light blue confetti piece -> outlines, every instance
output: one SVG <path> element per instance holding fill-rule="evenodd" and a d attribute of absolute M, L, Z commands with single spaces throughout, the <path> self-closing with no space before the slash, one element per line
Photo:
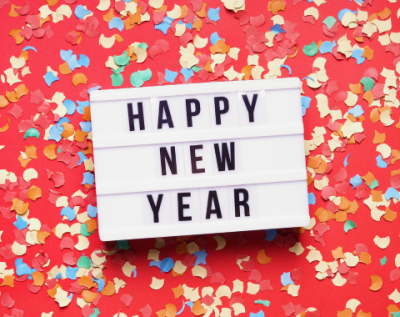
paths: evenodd
<path fill-rule="evenodd" d="M 365 61 L 365 57 L 360 56 L 363 54 L 363 50 L 359 49 L 356 49 L 352 51 L 351 57 L 355 58 L 357 62 L 358 65 L 363 63 Z"/>
<path fill-rule="evenodd" d="M 101 89 L 101 86 L 96 86 L 91 88 L 88 90 L 89 95 L 92 91 L 93 91 Z"/>
<path fill-rule="evenodd" d="M 314 193 L 308 193 L 308 201 L 309 205 L 315 205 L 316 201 L 316 197 L 315 197 Z"/>
<path fill-rule="evenodd" d="M 193 29 L 193 27 L 192 23 L 186 23 L 186 27 L 191 30 Z"/>
<path fill-rule="evenodd" d="M 117 17 L 115 17 L 108 23 L 109 27 L 110 30 L 115 28 L 119 30 L 121 33 L 124 28 L 124 24 L 121 18 Z"/>
<path fill-rule="evenodd" d="M 164 22 L 165 22 L 171 25 L 173 23 L 174 19 L 169 17 L 164 17 Z"/>
<path fill-rule="evenodd" d="M 16 273 L 19 277 L 20 276 L 28 274 L 29 275 L 34 272 L 32 270 L 26 263 L 24 263 L 22 258 L 19 258 L 15 260 Z"/>
<path fill-rule="evenodd" d="M 85 55 L 83 54 L 79 54 L 79 61 L 78 61 L 80 65 L 86 67 L 86 68 L 88 67 L 90 63 L 90 59 Z"/>
<path fill-rule="evenodd" d="M 344 163 L 344 167 L 347 167 L 348 163 L 348 159 L 351 154 L 352 153 L 348 154 L 345 158 L 344 161 L 343 165 Z"/>
<path fill-rule="evenodd" d="M 77 68 L 81 68 L 81 64 L 79 63 L 77 59 L 77 55 L 75 54 L 73 54 L 67 61 L 67 63 L 71 71 L 73 71 Z"/>
<path fill-rule="evenodd" d="M 314 1 L 312 0 L 306 0 L 310 3 L 312 3 Z"/>
<path fill-rule="evenodd" d="M 20 230 L 27 228 L 28 224 L 24 219 L 19 216 L 17 216 L 17 221 L 16 221 L 13 223 L 16 228 Z"/>
<path fill-rule="evenodd" d="M 284 272 L 281 276 L 281 282 L 283 286 L 286 286 L 290 284 L 294 284 L 294 283 L 291 278 L 290 276 L 290 272 Z"/>
<path fill-rule="evenodd" d="M 78 19 L 83 19 L 85 15 L 89 14 L 92 12 L 89 10 L 85 9 L 82 5 L 78 5 L 75 9 L 75 14 Z"/>
<path fill-rule="evenodd" d="M 212 21 L 217 22 L 220 18 L 219 14 L 220 8 L 218 7 L 214 9 L 213 8 L 209 8 L 208 13 L 208 18 Z"/>
<path fill-rule="evenodd" d="M 171 71 L 167 69 L 165 69 L 165 75 L 164 79 L 168 82 L 170 83 L 174 83 L 174 81 L 178 75 L 178 73 L 176 72 Z"/>
<path fill-rule="evenodd" d="M 168 273 L 174 266 L 174 262 L 172 258 L 168 257 L 162 260 L 159 267 L 162 273 L 163 272 Z"/>
<path fill-rule="evenodd" d="M 66 297 L 71 300 L 73 299 L 73 294 L 72 293 L 68 296 Z"/>
<path fill-rule="evenodd" d="M 385 193 L 385 197 L 389 202 L 389 199 L 394 198 L 398 200 L 400 200 L 399 193 L 395 188 L 391 187 L 389 187 Z"/>
<path fill-rule="evenodd" d="M 191 310 L 192 310 L 194 303 L 191 301 L 190 301 L 185 304 L 191 308 Z"/>
<path fill-rule="evenodd" d="M 193 253 L 196 257 L 197 258 L 195 262 L 195 266 L 201 264 L 201 263 L 207 265 L 206 259 L 207 255 L 208 255 L 204 249 Z"/>
<path fill-rule="evenodd" d="M 66 122 L 66 123 L 70 123 L 70 120 L 66 117 L 64 117 L 60 119 L 56 124 L 57 128 L 61 131 L 64 131 L 63 123 Z"/>
<path fill-rule="evenodd" d="M 87 158 L 81 150 L 79 153 L 78 151 L 79 160 L 78 165 L 79 163 L 79 167 L 84 161 L 85 160 L 87 160 Z"/>
<path fill-rule="evenodd" d="M 292 73 L 291 68 L 287 65 L 280 65 L 281 69 L 282 67 L 287 69 L 289 73 L 290 76 Z"/>
<path fill-rule="evenodd" d="M 66 277 L 71 280 L 76 280 L 76 275 L 79 269 L 77 266 L 77 268 L 73 268 L 69 266 L 66 270 Z"/>
<path fill-rule="evenodd" d="M 149 263 L 149 267 L 156 267 L 160 268 L 161 263 L 162 262 L 153 260 Z"/>
<path fill-rule="evenodd" d="M 23 48 L 23 51 L 30 50 L 35 50 L 33 51 L 37 52 L 36 48 L 32 46 L 27 46 Z"/>
<path fill-rule="evenodd" d="M 354 190 L 357 186 L 358 186 L 362 184 L 362 180 L 360 176 L 361 175 L 356 174 L 358 175 L 356 175 L 350 179 L 350 183 L 352 186 Z"/>
<path fill-rule="evenodd" d="M 332 53 L 332 51 L 333 47 L 337 46 L 329 41 L 324 41 L 326 42 L 323 42 L 319 49 L 319 50 L 321 54 L 328 53 Z"/>
<path fill-rule="evenodd" d="M 176 314 L 176 316 L 181 314 L 184 310 L 185 306 L 186 306 L 184 300 L 182 300 L 182 309 L 181 307 L 180 312 L 179 310 Z"/>
<path fill-rule="evenodd" d="M 70 59 L 73 53 L 73 51 L 71 49 L 67 51 L 61 49 L 60 52 L 60 56 L 62 60 L 66 62 L 67 61 Z"/>
<path fill-rule="evenodd" d="M 192 69 L 182 68 L 180 72 L 184 77 L 185 78 L 185 82 L 187 82 L 190 78 L 194 76 L 194 73 Z"/>
<path fill-rule="evenodd" d="M 88 122 L 80 122 L 79 124 L 81 128 L 82 131 L 86 132 L 90 132 L 92 129 L 92 125 L 90 121 L 86 121 Z"/>
<path fill-rule="evenodd" d="M 68 217 L 69 221 L 73 221 L 75 218 L 76 217 L 74 209 L 70 208 L 72 207 L 67 206 L 63 208 L 62 208 L 61 212 L 61 216 L 65 216 Z"/>
<path fill-rule="evenodd" d="M 128 240 L 121 240 L 117 241 L 117 244 L 118 250 L 122 250 L 120 249 L 126 250 L 130 249 L 130 246 Z"/>
<path fill-rule="evenodd" d="M 345 9 L 347 8 L 343 9 L 340 12 L 339 10 L 338 16 L 338 20 L 341 21 L 343 17 L 346 14 L 344 13 L 350 12 L 354 12 L 352 13 L 357 14 L 357 11 L 352 11 L 349 9 Z"/>
<path fill-rule="evenodd" d="M 306 113 L 307 108 L 306 110 L 306 108 L 302 106 L 302 116 L 304 117 Z"/>
<path fill-rule="evenodd" d="M 97 216 L 97 207 L 93 206 L 90 203 L 87 208 L 87 212 L 89 217 L 94 218 Z"/>
<path fill-rule="evenodd" d="M 53 72 L 50 71 L 45 74 L 45 78 L 44 78 L 46 83 L 48 86 L 49 87 L 50 87 L 52 83 L 59 80 L 59 78 L 54 75 Z"/>
<path fill-rule="evenodd" d="M 251 313 L 250 311 L 250 317 L 265 317 L 265 315 L 263 311 L 261 310 L 257 313 Z"/>
<path fill-rule="evenodd" d="M 307 110 L 310 106 L 311 98 L 307 96 L 302 96 L 301 98 L 301 102 L 302 106 L 306 108 Z"/>
<path fill-rule="evenodd" d="M 51 127 L 49 131 L 49 135 L 48 139 L 50 140 L 54 140 L 54 141 L 58 142 L 62 139 L 61 134 L 63 131 L 59 131 L 61 130 L 55 125 Z"/>
<path fill-rule="evenodd" d="M 137 276 L 137 271 L 135 268 L 133 271 L 133 277 L 136 278 Z"/>
<path fill-rule="evenodd" d="M 61 279 L 62 279 L 62 274 L 60 273 L 58 273 L 55 278 L 56 280 Z"/>
<path fill-rule="evenodd" d="M 76 110 L 76 106 L 75 102 L 69 99 L 66 99 L 63 103 L 63 104 L 67 110 L 67 114 L 70 115 L 74 114 L 75 110 Z"/>
<path fill-rule="evenodd" d="M 272 32 L 273 31 L 276 34 L 282 33 L 286 33 L 279 24 L 275 24 L 274 26 L 270 28 Z"/>
<path fill-rule="evenodd" d="M 93 174 L 89 172 L 85 172 L 83 175 L 83 180 L 82 185 L 86 184 L 93 185 L 94 181 L 94 174 Z"/>
<path fill-rule="evenodd" d="M 356 118 L 362 115 L 364 112 L 361 106 L 360 105 L 356 105 L 355 107 L 348 110 L 348 113 L 352 114 L 355 118 Z"/>
<path fill-rule="evenodd" d="M 386 168 L 388 167 L 387 163 L 383 160 L 381 155 L 379 155 L 376 157 L 377 165 L 378 167 L 382 168 Z"/>
<path fill-rule="evenodd" d="M 171 26 L 170 24 L 165 22 L 166 21 L 164 21 L 160 23 L 156 25 L 155 24 L 155 29 L 158 30 L 162 31 L 164 35 L 166 35 L 168 30 Z"/>
<path fill-rule="evenodd" d="M 270 229 L 268 230 L 264 230 L 266 231 L 266 235 L 265 240 L 269 241 L 273 241 L 275 238 L 277 234 L 277 230 L 275 229 Z"/>
<path fill-rule="evenodd" d="M 314 79 L 311 77 L 304 77 L 302 80 L 310 79 L 311 80 L 314 82 Z"/>
<path fill-rule="evenodd" d="M 211 34 L 210 39 L 210 40 L 213 46 L 219 39 L 220 41 L 221 37 L 220 38 L 217 32 L 215 32 Z"/>
<path fill-rule="evenodd" d="M 105 286 L 105 283 L 103 279 L 97 279 L 93 278 L 93 279 L 98 285 L 98 291 L 96 292 L 101 292 Z"/>
<path fill-rule="evenodd" d="M 82 101 L 77 101 L 78 105 L 77 112 L 81 114 L 84 114 L 84 110 L 83 109 L 88 106 L 90 106 L 90 102 L 88 101 L 80 102 Z"/>

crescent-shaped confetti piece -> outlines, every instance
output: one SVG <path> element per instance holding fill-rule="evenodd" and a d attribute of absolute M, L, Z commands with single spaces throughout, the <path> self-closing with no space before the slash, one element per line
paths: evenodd
<path fill-rule="evenodd" d="M 87 78 L 83 73 L 75 73 L 72 78 L 72 83 L 75 85 L 73 86 L 78 86 L 80 84 L 87 84 L 88 79 Z"/>
<path fill-rule="evenodd" d="M 370 277 L 371 281 L 371 285 L 370 290 L 375 291 L 376 291 L 380 290 L 383 284 L 382 278 L 378 275 L 373 275 L 371 276 Z"/>

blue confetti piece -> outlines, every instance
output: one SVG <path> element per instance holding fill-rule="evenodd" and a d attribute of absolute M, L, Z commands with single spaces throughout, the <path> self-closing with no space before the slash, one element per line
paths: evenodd
<path fill-rule="evenodd" d="M 304 117 L 306 113 L 307 108 L 306 110 L 306 108 L 302 106 L 302 116 Z"/>
<path fill-rule="evenodd" d="M 87 208 L 87 212 L 89 217 L 93 218 L 97 216 L 97 207 L 95 207 L 90 204 L 89 204 Z"/>
<path fill-rule="evenodd" d="M 67 51 L 61 49 L 60 51 L 60 55 L 61 59 L 65 62 L 69 60 L 71 57 L 73 53 L 73 51 L 71 49 Z"/>
<path fill-rule="evenodd" d="M 49 87 L 50 87 L 52 83 L 59 80 L 59 78 L 54 75 L 53 72 L 50 71 L 45 74 L 45 78 L 44 78 L 46 83 L 48 86 Z"/>
<path fill-rule="evenodd" d="M 336 42 L 332 43 L 330 41 L 327 41 L 323 42 L 319 49 L 319 50 L 321 54 L 328 53 L 332 53 L 332 49 L 336 46 Z"/>
<path fill-rule="evenodd" d="M 50 140 L 54 140 L 54 141 L 58 142 L 62 139 L 61 134 L 64 131 L 60 131 L 60 129 L 55 125 L 51 127 L 49 131 L 49 135 L 48 139 Z"/>
<path fill-rule="evenodd" d="M 379 155 L 376 157 L 377 165 L 378 167 L 382 168 L 386 168 L 388 167 L 387 163 L 383 160 L 381 155 Z"/>
<path fill-rule="evenodd" d="M 136 278 L 137 276 L 137 271 L 135 268 L 133 271 L 133 277 Z"/>
<path fill-rule="evenodd" d="M 178 73 L 176 72 L 171 71 L 167 69 L 165 69 L 165 76 L 164 78 L 167 82 L 174 83 L 174 81 L 178 75 Z"/>
<path fill-rule="evenodd" d="M 281 276 L 281 282 L 283 286 L 286 286 L 290 284 L 294 284 L 294 283 L 291 278 L 290 276 L 290 272 L 284 272 Z"/>
<path fill-rule="evenodd" d="M 282 29 L 281 25 L 280 24 L 276 24 L 270 28 L 272 32 L 273 31 L 276 34 L 282 33 L 286 33 L 286 31 Z"/>
<path fill-rule="evenodd" d="M 169 17 L 164 17 L 164 22 L 165 22 L 171 25 L 173 23 L 174 19 Z"/>
<path fill-rule="evenodd" d="M 79 166 L 85 161 L 83 160 L 87 160 L 87 158 L 81 150 L 79 153 L 78 151 L 79 159 L 79 163 L 78 161 Z"/>
<path fill-rule="evenodd" d="M 75 16 L 79 19 L 83 19 L 85 15 L 89 14 L 92 12 L 89 10 L 85 9 L 82 5 L 78 5 L 75 9 Z"/>
<path fill-rule="evenodd" d="M 213 8 L 209 8 L 208 13 L 208 18 L 212 21 L 217 22 L 220 18 L 219 14 L 220 8 L 218 7 L 214 9 Z"/>
<path fill-rule="evenodd" d="M 193 27 L 192 23 L 186 23 L 186 27 L 191 30 L 193 29 Z"/>
<path fill-rule="evenodd" d="M 265 315 L 263 311 L 261 310 L 257 313 L 250 313 L 250 317 L 265 317 Z"/>
<path fill-rule="evenodd" d="M 92 125 L 90 121 L 86 121 L 88 122 L 80 122 L 80 124 L 79 124 L 81 128 L 82 131 L 86 132 L 90 132 L 92 129 Z"/>
<path fill-rule="evenodd" d="M 30 50 L 35 50 L 33 51 L 37 52 L 36 48 L 32 46 L 27 46 L 23 48 L 23 51 Z"/>
<path fill-rule="evenodd" d="M 191 310 L 192 310 L 194 303 L 191 301 L 190 301 L 185 304 L 191 308 Z"/>
<path fill-rule="evenodd" d="M 101 86 L 96 86 L 91 88 L 88 90 L 89 95 L 92 91 L 93 91 L 101 89 Z"/>
<path fill-rule="evenodd" d="M 280 65 L 281 69 L 282 67 L 287 69 L 289 73 L 289 75 L 293 75 L 292 74 L 291 68 L 287 65 Z"/>
<path fill-rule="evenodd" d="M 314 82 L 315 80 L 311 77 L 304 77 L 302 80 L 310 79 L 311 80 Z"/>
<path fill-rule="evenodd" d="M 181 314 L 183 312 L 186 305 L 185 304 L 183 299 L 182 301 L 182 309 L 181 307 L 180 312 L 179 310 L 176 314 L 176 316 Z"/>
<path fill-rule="evenodd" d="M 221 39 L 221 36 L 220 38 L 217 32 L 215 32 L 211 34 L 210 39 L 210 40 L 213 45 L 216 44 L 217 41 Z"/>
<path fill-rule="evenodd" d="M 389 187 L 385 193 L 385 197 L 389 202 L 389 199 L 394 198 L 398 200 L 400 200 L 399 193 L 395 188 L 391 187 Z"/>
<path fill-rule="evenodd" d="M 86 68 L 88 67 L 90 63 L 90 59 L 85 55 L 83 54 L 79 54 L 79 61 L 78 61 L 80 65 L 86 67 Z"/>
<path fill-rule="evenodd" d="M 73 296 L 72 292 L 69 296 L 66 297 L 71 300 L 72 300 Z"/>
<path fill-rule="evenodd" d="M 149 267 L 155 267 L 160 268 L 161 264 L 161 263 L 162 262 L 153 260 L 149 263 Z"/>
<path fill-rule="evenodd" d="M 64 131 L 63 123 L 66 122 L 66 123 L 70 123 L 70 122 L 69 118 L 65 117 L 61 118 L 56 124 L 57 128 L 61 131 Z"/>
<path fill-rule="evenodd" d="M 66 270 L 66 277 L 71 280 L 76 280 L 76 275 L 79 269 L 77 266 L 77 268 L 73 268 L 69 266 Z"/>
<path fill-rule="evenodd" d="M 360 175 L 357 174 L 357 175 L 351 178 L 350 181 L 351 186 L 352 184 L 353 189 L 354 189 L 358 186 L 362 184 L 362 180 L 360 176 Z"/>
<path fill-rule="evenodd" d="M 302 96 L 301 99 L 301 105 L 307 109 L 310 107 L 311 98 L 306 96 Z"/>
<path fill-rule="evenodd" d="M 357 11 L 352 11 L 349 9 L 341 9 L 343 10 L 339 11 L 338 16 L 338 20 L 341 21 L 345 13 L 350 12 L 354 12 L 352 13 L 357 14 Z"/>
<path fill-rule="evenodd" d="M 194 76 L 194 73 L 192 69 L 182 68 L 180 72 L 184 77 L 185 78 L 185 82 L 187 82 L 190 78 Z"/>
<path fill-rule="evenodd" d="M 98 291 L 96 292 L 101 292 L 105 286 L 105 283 L 103 279 L 97 279 L 93 278 L 93 279 L 98 285 Z"/>
<path fill-rule="evenodd" d="M 83 109 L 88 106 L 90 106 L 90 105 L 89 101 L 83 101 L 85 102 L 77 101 L 78 105 L 77 112 L 81 114 L 84 114 L 84 110 Z"/>
<path fill-rule="evenodd" d="M 312 3 L 314 1 L 312 0 L 306 0 L 310 3 Z"/>
<path fill-rule="evenodd" d="M 277 230 L 275 229 L 268 229 L 270 230 L 265 230 L 266 232 L 266 236 L 265 240 L 269 241 L 273 241 L 275 238 L 277 234 Z"/>
<path fill-rule="evenodd" d="M 15 260 L 16 273 L 18 276 L 27 275 L 27 274 L 29 275 L 36 271 L 36 270 L 31 269 L 26 263 L 24 263 L 22 258 L 19 258 Z"/>
<path fill-rule="evenodd" d="M 344 161 L 343 165 L 344 163 L 344 167 L 347 167 L 348 163 L 348 159 L 351 154 L 352 153 L 348 154 L 345 158 Z"/>
<path fill-rule="evenodd" d="M 115 28 L 119 30 L 121 33 L 124 28 L 124 24 L 121 18 L 117 17 L 115 17 L 108 23 L 109 27 L 110 30 Z"/>
<path fill-rule="evenodd" d="M 60 273 L 58 273 L 55 278 L 57 280 L 58 279 L 62 279 L 62 274 Z"/>
<path fill-rule="evenodd" d="M 70 115 L 74 114 L 75 110 L 76 110 L 76 106 L 75 102 L 69 99 L 66 99 L 63 103 L 63 104 L 66 108 L 67 110 L 67 114 Z"/>
<path fill-rule="evenodd" d="M 352 51 L 351 57 L 355 58 L 357 62 L 358 65 L 362 64 L 365 60 L 365 57 L 360 56 L 363 54 L 363 50 L 359 49 L 356 49 Z"/>
<path fill-rule="evenodd" d="M 316 201 L 316 197 L 315 197 L 314 193 L 308 193 L 308 201 L 309 205 L 315 205 Z"/>
<path fill-rule="evenodd" d="M 164 21 L 156 25 L 155 24 L 155 29 L 158 30 L 162 31 L 164 35 L 166 35 L 168 30 L 171 26 L 171 24 L 166 22 L 165 23 L 165 19 L 164 17 Z"/>
<path fill-rule="evenodd" d="M 94 174 L 93 174 L 89 172 L 85 172 L 83 175 L 83 180 L 82 185 L 86 184 L 93 185 L 94 181 Z"/>
<path fill-rule="evenodd" d="M 168 273 L 174 266 L 174 262 L 172 258 L 168 257 L 164 259 L 163 259 L 160 264 L 160 267 L 159 267 L 162 273 L 163 272 Z"/>
<path fill-rule="evenodd" d="M 360 105 L 356 105 L 355 107 L 347 111 L 351 114 L 356 118 L 362 115 L 364 112 L 361 106 Z"/>
<path fill-rule="evenodd" d="M 27 228 L 28 224 L 27 221 L 26 221 L 19 216 L 17 216 L 17 221 L 16 221 L 13 223 L 16 228 L 20 230 Z"/>
<path fill-rule="evenodd" d="M 197 258 L 195 262 L 195 266 L 201 264 L 201 263 L 207 265 L 206 259 L 207 255 L 208 255 L 204 249 L 193 253 L 196 257 Z"/>
<path fill-rule="evenodd" d="M 73 71 L 77 68 L 81 68 L 81 64 L 79 63 L 77 59 L 77 55 L 75 54 L 74 54 L 68 59 L 67 63 L 71 71 Z"/>
<path fill-rule="evenodd" d="M 65 216 L 68 217 L 69 221 L 73 221 L 75 218 L 76 217 L 74 209 L 70 208 L 72 207 L 67 206 L 63 208 L 62 208 L 61 212 L 61 216 Z"/>

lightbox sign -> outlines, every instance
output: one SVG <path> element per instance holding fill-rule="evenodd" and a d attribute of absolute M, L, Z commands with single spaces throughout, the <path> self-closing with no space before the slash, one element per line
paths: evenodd
<path fill-rule="evenodd" d="M 297 78 L 241 81 L 93 91 L 90 96 L 93 131 L 93 141 L 98 209 L 99 233 L 103 241 L 252 230 L 302 226 L 308 225 L 309 221 L 303 130 L 300 95 L 300 82 Z"/>

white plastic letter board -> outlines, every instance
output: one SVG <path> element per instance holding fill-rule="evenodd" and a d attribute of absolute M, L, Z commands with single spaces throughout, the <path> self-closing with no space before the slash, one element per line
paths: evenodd
<path fill-rule="evenodd" d="M 308 225 L 309 219 L 300 88 L 300 82 L 297 78 L 248 81 L 223 82 L 93 91 L 91 95 L 91 112 L 93 128 L 93 140 L 100 238 L 104 241 L 115 240 L 253 230 L 302 226 Z"/>

